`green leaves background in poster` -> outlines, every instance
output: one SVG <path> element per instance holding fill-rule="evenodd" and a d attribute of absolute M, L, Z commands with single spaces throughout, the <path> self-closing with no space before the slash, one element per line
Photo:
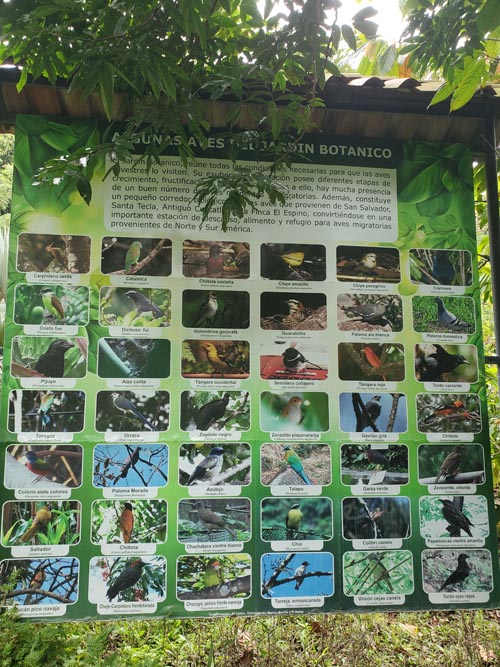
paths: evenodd
<path fill-rule="evenodd" d="M 407 142 L 396 146 L 399 236 L 394 242 L 370 244 L 399 250 L 401 279 L 385 291 L 363 283 L 361 290 L 335 279 L 335 246 L 365 244 L 325 230 L 326 280 L 305 285 L 303 292 L 325 294 L 328 312 L 327 331 L 307 330 L 294 338 L 321 336 L 328 349 L 328 378 L 311 385 L 265 381 L 260 374 L 260 343 L 279 337 L 290 346 L 294 332 L 260 328 L 260 293 L 302 294 L 297 283 L 282 287 L 259 276 L 260 243 L 308 242 L 308 233 L 296 229 L 240 234 L 250 245 L 250 278 L 213 286 L 229 314 L 223 340 L 244 346 L 243 379 L 186 377 L 193 368 L 210 374 L 210 365 L 196 366 L 189 343 L 194 339 L 212 340 L 208 321 L 197 322 L 200 304 L 212 286 L 182 274 L 182 243 L 197 236 L 225 240 L 223 232 L 169 231 L 171 273 L 128 285 L 101 271 L 102 239 L 111 235 L 104 223 L 107 186 L 103 161 L 91 163 L 91 201 L 87 183 L 34 185 L 33 178 L 41 165 L 72 150 L 92 148 L 101 130 L 95 121 L 61 123 L 34 116 L 20 116 L 17 125 L 9 271 L 5 368 L 2 398 L 0 436 L 20 470 L 29 447 L 60 470 L 60 451 L 82 444 L 81 470 L 68 486 L 68 498 L 56 498 L 53 522 L 38 544 L 64 546 L 65 553 L 53 552 L 45 559 L 16 549 L 16 540 L 34 519 L 30 516 L 45 499 L 45 476 L 35 499 L 19 500 L 12 485 L 2 491 L 3 502 L 24 502 L 15 521 L 2 525 L 1 572 L 11 572 L 18 561 L 29 562 L 21 586 L 43 565 L 56 582 L 61 563 L 79 583 L 77 592 L 61 585 L 69 601 L 58 617 L 66 619 L 264 613 L 275 610 L 308 611 L 441 608 L 458 605 L 456 600 L 433 602 L 429 596 L 439 590 L 463 551 L 470 555 L 478 591 L 491 591 L 483 600 L 468 602 L 472 607 L 497 605 L 500 599 L 488 443 L 470 152 L 465 146 Z M 431 407 L 464 395 L 477 418 L 465 439 L 469 460 L 462 472 L 482 475 L 464 495 L 480 527 L 484 546 L 456 543 L 429 545 L 420 521 L 431 535 L 436 521 L 443 539 L 447 532 L 438 498 L 453 497 L 453 489 L 431 491 L 421 480 L 435 477 L 443 459 L 463 435 L 439 442 L 440 432 L 428 434 L 417 409 L 419 403 Z M 22 234 L 38 235 L 41 255 L 51 259 L 49 236 L 77 235 L 91 238 L 87 272 L 49 282 L 59 298 L 71 301 L 67 322 L 72 334 L 37 331 L 45 316 L 39 291 L 47 281 L 27 275 L 18 255 L 18 237 Z M 336 325 L 337 296 L 354 293 L 361 304 L 387 295 L 387 316 L 392 322 L 391 339 L 372 335 L 367 340 L 380 355 L 388 344 L 389 363 L 398 367 L 389 388 L 382 383 L 360 388 L 357 363 L 339 365 L 339 351 L 350 345 L 361 355 L 357 341 Z M 471 388 L 428 388 L 414 376 L 415 346 L 449 333 L 438 329 L 436 294 L 458 318 L 470 324 L 458 346 L 477 346 L 478 380 L 473 369 Z M 368 397 L 395 392 L 404 394 L 404 430 L 381 437 L 354 439 L 340 429 L 339 394 L 357 392 Z M 76 344 L 65 354 L 64 386 L 54 385 L 57 410 L 45 424 L 38 411 L 41 398 L 50 398 L 50 384 L 27 385 L 19 367 L 31 369 L 50 341 L 61 337 Z M 342 508 L 347 507 L 388 513 L 380 525 L 397 525 L 387 517 L 400 508 L 404 519 L 397 538 L 366 546 L 345 535 Z M 436 250 L 451 251 L 453 259 L 467 265 L 465 286 L 445 286 L 440 291 L 420 283 L 426 269 L 424 254 Z M 209 456 L 216 443 L 223 448 L 222 476 L 229 474 L 211 497 L 191 477 L 196 467 Z M 383 451 L 398 482 L 386 488 L 359 491 L 359 475 L 377 475 L 380 464 L 367 460 L 366 447 Z M 196 419 L 206 405 L 228 395 L 223 427 L 197 432 Z M 125 294 L 131 290 L 147 292 L 163 314 L 148 321 Z M 121 354 L 122 339 L 149 343 L 147 365 Z M 202 523 L 199 510 L 208 508 L 224 516 L 235 537 Z M 315 588 L 312 576 L 298 591 L 293 584 L 295 569 L 304 564 L 324 571 Z M 297 503 L 303 517 L 293 546 L 282 517 Z M 116 412 L 114 392 L 134 405 L 158 431 L 147 427 L 131 413 Z M 279 565 L 290 582 L 263 592 L 263 580 Z M 284 445 L 288 443 L 301 460 L 310 485 L 286 462 Z M 23 402 L 26 428 L 15 434 L 11 396 Z M 124 539 L 124 520 L 134 517 L 129 542 Z M 138 466 L 127 480 L 127 462 L 136 457 Z M 295 404 L 300 409 L 300 421 L 286 417 Z M 123 382 L 146 378 L 146 388 Z M 317 591 L 317 597 L 301 599 L 304 590 Z M 429 572 L 434 553 L 439 572 Z M 285 602 L 275 603 L 281 589 Z M 131 240 L 136 229 L 125 232 Z"/>

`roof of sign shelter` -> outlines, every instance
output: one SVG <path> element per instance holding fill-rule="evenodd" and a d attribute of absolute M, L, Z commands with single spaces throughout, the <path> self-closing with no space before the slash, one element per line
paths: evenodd
<path fill-rule="evenodd" d="M 477 92 L 465 107 L 449 114 L 449 101 L 428 108 L 430 101 L 441 84 L 437 81 L 421 81 L 411 78 L 362 77 L 356 73 L 330 77 L 320 95 L 326 106 L 315 111 L 318 130 L 324 134 L 375 138 L 418 139 L 422 140 L 466 143 L 478 149 L 483 146 L 484 118 L 494 118 L 497 132 L 500 137 L 500 85 L 489 85 Z M 28 83 L 21 92 L 17 91 L 16 84 L 19 78 L 19 69 L 12 66 L 0 66 L 0 128 L 4 131 L 12 131 L 16 114 L 37 114 L 61 119 L 94 118 L 105 119 L 104 109 L 98 95 L 92 95 L 82 101 L 76 92 L 69 92 L 65 82 L 53 86 L 44 81 Z M 207 101 L 207 115 L 213 127 L 224 127 L 231 99 L 215 102 Z M 116 96 L 114 119 L 125 120 L 128 109 L 122 97 Z M 256 125 L 252 115 L 243 113 L 238 124 L 242 128 L 251 128 Z"/>

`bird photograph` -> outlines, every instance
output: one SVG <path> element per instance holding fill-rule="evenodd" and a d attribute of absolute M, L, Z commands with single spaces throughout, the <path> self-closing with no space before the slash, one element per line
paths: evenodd
<path fill-rule="evenodd" d="M 89 288 L 84 286 L 58 285 L 41 285 L 23 284 L 16 286 L 14 306 L 14 321 L 21 325 L 51 325 L 56 327 L 69 326 L 87 326 L 89 319 Z"/>
<path fill-rule="evenodd" d="M 80 566 L 79 559 L 68 557 L 48 557 L 46 558 L 16 559 L 5 559 L 0 564 L 0 586 L 9 588 L 9 594 L 4 601 L 4 605 L 8 607 L 12 606 L 41 605 L 45 608 L 73 604 L 77 599 L 79 594 Z M 51 616 L 52 610 L 47 609 L 46 614 Z"/>
<path fill-rule="evenodd" d="M 326 277 L 326 249 L 324 245 L 314 244 L 263 243 L 260 247 L 260 274 L 262 278 L 271 280 L 294 281 L 324 281 Z"/>
<path fill-rule="evenodd" d="M 450 538 L 464 539 L 483 540 L 489 535 L 489 520 L 487 502 L 484 496 L 477 495 L 475 496 L 424 496 L 419 499 L 420 507 L 420 533 L 424 539 L 431 540 L 433 545 L 439 540 L 443 540 L 443 546 L 448 543 Z"/>
<path fill-rule="evenodd" d="M 179 484 L 183 486 L 218 485 L 247 486 L 250 482 L 250 469 L 251 463 L 250 446 L 246 443 L 187 443 L 180 446 L 179 455 Z"/>
<path fill-rule="evenodd" d="M 373 331 L 389 333 L 402 331 L 403 325 L 402 301 L 400 296 L 391 294 L 386 295 L 341 293 L 337 297 L 337 326 L 340 331 Z"/>
<path fill-rule="evenodd" d="M 332 552 L 318 552 L 296 553 L 278 552 L 276 553 L 265 553 L 261 559 L 261 595 L 266 599 L 276 599 L 304 597 L 330 597 L 334 591 L 334 564 Z"/>
<path fill-rule="evenodd" d="M 472 266 L 470 252 L 461 250 L 427 249 L 410 249 L 409 256 L 410 275 L 412 282 L 420 284 L 437 285 L 469 286 L 472 282 Z"/>
<path fill-rule="evenodd" d="M 298 443 L 291 444 L 285 443 L 266 443 L 261 446 L 260 456 L 261 482 L 264 486 L 279 487 L 302 486 L 328 486 L 331 482 L 331 450 L 327 444 L 319 443 Z"/>
<path fill-rule="evenodd" d="M 384 551 L 360 551 L 343 553 L 343 591 L 346 596 L 365 595 L 409 595 L 414 592 L 413 558 L 411 551 L 401 550 L 388 550 Z"/>
<path fill-rule="evenodd" d="M 93 475 L 92 482 L 94 487 L 99 488 L 113 487 L 119 488 L 161 488 L 167 485 L 169 468 L 169 452 L 167 444 L 142 444 L 97 444 L 93 451 Z"/>
<path fill-rule="evenodd" d="M 468 296 L 448 296 L 444 297 L 422 296 L 413 296 L 412 301 L 413 329 L 418 333 L 436 333 L 459 334 L 463 336 L 467 336 L 475 332 L 475 308 L 473 298 Z"/>
<path fill-rule="evenodd" d="M 182 271 L 184 276 L 190 278 L 211 278 L 248 279 L 250 272 L 250 245 L 245 242 L 195 240 L 185 240 L 183 244 L 183 250 Z"/>
<path fill-rule="evenodd" d="M 167 517 L 167 501 L 163 499 L 157 499 L 139 500 L 134 498 L 126 501 L 118 500 L 95 500 L 91 507 L 91 542 L 96 545 L 115 544 L 163 544 L 166 539 Z"/>
<path fill-rule="evenodd" d="M 12 432 L 22 433 L 37 432 L 56 432 L 75 433 L 83 430 L 85 409 L 85 392 L 72 390 L 60 391 L 12 390 L 9 394 L 8 430 Z"/>
<path fill-rule="evenodd" d="M 329 355 L 327 345 L 303 341 L 276 340 L 260 345 L 260 376 L 266 380 L 285 380 L 296 379 L 318 381 L 327 379 Z"/>
<path fill-rule="evenodd" d="M 177 600 L 186 600 L 243 599 L 251 595 L 251 578 L 252 564 L 251 557 L 247 554 L 242 553 L 234 554 L 227 554 L 223 553 L 211 555 L 194 555 L 180 556 L 177 560 L 176 593 Z"/>
<path fill-rule="evenodd" d="M 339 403 L 340 427 L 342 431 L 350 433 L 375 432 L 405 432 L 407 428 L 407 403 L 405 394 L 380 392 L 379 394 L 367 393 L 356 393 L 342 392 L 339 397 Z"/>
<path fill-rule="evenodd" d="M 233 391 L 224 392 L 220 391 L 184 391 L 181 395 L 181 407 L 180 426 L 183 431 L 211 431 L 215 432 L 242 431 L 248 430 L 250 426 L 250 397 L 249 392 Z"/>
<path fill-rule="evenodd" d="M 281 541 L 309 541 L 313 540 L 328 541 L 333 537 L 333 510 L 331 498 L 322 497 L 304 497 L 300 498 L 288 497 L 269 497 L 263 499 L 261 503 L 261 516 L 260 520 L 261 532 L 261 539 L 266 542 Z"/>
<path fill-rule="evenodd" d="M 103 237 L 101 245 L 101 273 L 108 275 L 130 275 L 164 277 L 170 275 L 172 270 L 172 243 L 170 239 L 126 237 Z"/>
<path fill-rule="evenodd" d="M 79 274 L 88 273 L 90 269 L 90 252 L 91 246 L 90 237 L 81 235 L 64 235 L 29 233 L 21 233 L 18 238 L 17 259 L 17 270 L 22 273 L 40 272 L 49 273 L 66 273 Z"/>
<path fill-rule="evenodd" d="M 416 395 L 417 417 L 417 426 L 419 431 L 425 433 L 478 433 L 481 429 L 481 417 L 479 396 L 473 393 L 463 394 L 422 393 Z"/>
<path fill-rule="evenodd" d="M 9 489 L 26 488 L 34 488 L 38 489 L 49 488 L 77 488 L 81 485 L 83 449 L 81 445 L 66 444 L 62 445 L 36 445 L 14 444 L 8 446 L 6 450 L 4 478 L 4 486 Z"/>
<path fill-rule="evenodd" d="M 323 330 L 327 328 L 327 318 L 326 295 L 321 293 L 299 292 L 261 292 L 260 317 L 260 325 L 263 330 Z"/>
<path fill-rule="evenodd" d="M 115 337 L 111 338 L 102 337 L 98 341 L 97 364 L 97 373 L 100 378 L 148 378 L 161 379 L 169 377 L 171 365 L 171 343 L 168 339 L 150 338 Z"/>
<path fill-rule="evenodd" d="M 355 381 L 377 381 L 398 382 L 404 380 L 405 375 L 404 354 L 404 345 L 397 343 L 346 343 L 338 344 L 338 371 L 340 380 Z"/>
<path fill-rule="evenodd" d="M 207 379 L 212 378 L 245 379 L 249 377 L 250 355 L 250 347 L 248 341 L 240 340 L 189 340 L 182 341 L 181 373 L 184 378 L 189 378 Z"/>
<path fill-rule="evenodd" d="M 382 443 L 378 444 L 345 444 L 341 446 L 341 467 L 342 483 L 349 486 L 360 484 L 364 485 L 389 484 L 403 485 L 408 483 L 408 449 L 406 445 L 390 445 Z"/>
<path fill-rule="evenodd" d="M 329 405 L 327 392 L 279 392 L 263 391 L 260 396 L 260 426 L 263 431 L 274 432 L 323 432 L 329 429 Z"/>
<path fill-rule="evenodd" d="M 475 383 L 478 379 L 477 348 L 475 345 L 460 345 L 420 343 L 414 346 L 415 377 L 419 381 L 424 382 Z"/>
<path fill-rule="evenodd" d="M 348 540 L 361 539 L 402 539 L 410 537 L 411 532 L 410 513 L 410 502 L 408 497 L 370 497 L 355 497 L 345 498 L 342 502 L 342 521 L 343 537 Z"/>
<path fill-rule="evenodd" d="M 350 246 L 338 245 L 336 252 L 336 276 L 339 281 L 348 282 L 346 281 L 376 283 L 397 283 L 401 281 L 400 260 L 399 252 L 396 248 L 373 246 Z"/>
<path fill-rule="evenodd" d="M 4 547 L 11 547 L 42 545 L 76 545 L 80 540 L 81 503 L 77 501 L 54 501 L 49 502 L 39 501 L 7 501 L 2 507 L 2 531 L 1 542 Z"/>
<path fill-rule="evenodd" d="M 182 292 L 182 323 L 184 327 L 207 329 L 215 328 L 248 329 L 250 322 L 249 293 L 245 291 L 219 290 L 195 290 L 187 289 Z"/>
<path fill-rule="evenodd" d="M 99 432 L 154 431 L 166 431 L 169 425 L 170 403 L 169 393 L 165 391 L 145 391 L 123 391 L 119 392 L 109 391 L 103 391 L 97 392 L 95 429 Z"/>
<path fill-rule="evenodd" d="M 88 342 L 86 338 L 74 338 L 70 339 L 36 336 L 17 336 L 12 339 L 11 373 L 13 377 L 21 377 L 82 378 L 86 373 L 86 363 Z"/>
<path fill-rule="evenodd" d="M 142 602 L 161 602 L 165 597 L 166 559 L 162 556 L 121 557 L 101 556 L 90 558 L 88 597 L 91 604 L 107 604 L 134 603 L 138 605 Z"/>
<path fill-rule="evenodd" d="M 177 539 L 184 544 L 194 544 L 229 542 L 235 541 L 246 542 L 251 538 L 251 508 L 250 501 L 245 498 L 222 498 L 208 499 L 184 499 L 179 502 L 177 520 Z"/>
<path fill-rule="evenodd" d="M 171 293 L 169 289 L 157 289 L 149 288 L 131 289 L 127 287 L 108 287 L 101 287 L 99 298 L 99 322 L 101 326 L 108 327 L 165 327 L 170 325 Z"/>
<path fill-rule="evenodd" d="M 423 589 L 427 594 L 440 593 L 444 594 L 470 592 L 491 592 L 493 585 L 493 579 L 491 553 L 485 549 L 462 550 L 454 549 L 427 549 L 422 552 Z"/>
<path fill-rule="evenodd" d="M 434 443 L 430 445 L 421 445 L 418 450 L 418 475 L 420 484 L 429 485 L 469 484 L 473 485 L 485 483 L 484 449 L 480 443 L 471 443 L 455 445 L 449 444 Z"/>

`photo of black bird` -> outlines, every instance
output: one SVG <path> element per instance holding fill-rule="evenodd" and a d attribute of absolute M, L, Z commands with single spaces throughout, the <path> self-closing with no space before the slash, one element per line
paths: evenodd
<path fill-rule="evenodd" d="M 387 467 L 390 463 L 385 455 L 381 450 L 373 449 L 370 446 L 365 452 L 367 458 L 369 462 L 378 466 L 382 466 Z"/>
<path fill-rule="evenodd" d="M 108 588 L 106 596 L 110 602 L 121 592 L 135 585 L 140 579 L 142 574 L 142 570 L 146 563 L 140 559 L 138 559 L 133 561 L 130 565 L 125 568 Z"/>
<path fill-rule="evenodd" d="M 381 413 L 381 395 L 375 395 L 369 400 L 365 403 L 365 408 L 372 421 L 372 422 L 376 424 L 376 422 Z M 361 411 L 358 417 L 357 415 L 356 426 L 356 432 L 362 432 L 367 427 L 371 426 L 365 415 Z"/>
<path fill-rule="evenodd" d="M 64 339 L 57 339 L 51 343 L 45 353 L 40 356 L 35 365 L 35 370 L 39 373 L 47 377 L 55 377 L 62 378 L 64 375 L 64 361 L 65 353 L 75 345 L 71 342 Z"/>
<path fill-rule="evenodd" d="M 216 423 L 220 419 L 223 417 L 230 398 L 230 394 L 226 392 L 221 399 L 212 400 L 200 407 L 194 418 L 196 428 L 202 431 L 206 431 Z"/>
<path fill-rule="evenodd" d="M 438 309 L 437 315 L 440 325 L 448 331 L 470 331 L 474 328 L 471 323 L 461 320 L 453 313 L 446 308 L 443 299 L 439 297 L 435 297 L 435 301 Z"/>
<path fill-rule="evenodd" d="M 459 365 L 470 365 L 470 362 L 461 354 L 449 354 L 440 344 L 433 344 L 436 352 L 429 354 L 425 354 L 420 346 L 416 345 L 415 362 L 415 370 L 417 379 L 424 382 L 430 382 L 441 381 L 444 374 L 454 371 Z"/>
<path fill-rule="evenodd" d="M 454 447 L 451 453 L 447 455 L 442 464 L 434 483 L 438 484 L 442 478 L 444 483 L 454 476 L 459 472 L 461 464 L 462 454 L 464 450 L 464 445 L 460 445 Z"/>
<path fill-rule="evenodd" d="M 124 479 L 128 474 L 131 468 L 138 462 L 140 453 L 140 447 L 136 447 L 127 457 L 124 462 L 120 475 L 117 476 L 112 484 L 116 485 L 120 479 Z"/>
<path fill-rule="evenodd" d="M 311 564 L 305 560 L 295 571 L 294 574 L 296 581 L 295 586 L 295 590 L 299 590 L 303 582 L 307 567 Z"/>
<path fill-rule="evenodd" d="M 148 312 L 152 312 L 154 319 L 160 318 L 164 316 L 164 314 L 160 308 L 150 299 L 142 293 L 135 290 L 130 290 L 124 293 L 134 304 L 135 309 L 138 315 Z"/>
<path fill-rule="evenodd" d="M 447 499 L 439 499 L 442 503 L 442 513 L 445 519 L 451 527 L 464 531 L 470 538 L 472 535 L 470 528 L 475 526 L 472 523 L 459 508 L 455 506 L 453 502 Z"/>
<path fill-rule="evenodd" d="M 469 557 L 468 555 L 463 553 L 458 555 L 458 561 L 456 569 L 451 573 L 439 589 L 440 593 L 445 587 L 452 585 L 463 582 L 469 575 L 471 571 L 471 567 L 467 561 Z"/>
<path fill-rule="evenodd" d="M 455 277 L 455 269 L 449 258 L 449 251 L 439 250 L 434 253 L 432 264 L 431 274 L 440 285 L 451 285 Z"/>
<path fill-rule="evenodd" d="M 196 482 L 205 482 L 210 481 L 219 475 L 222 469 L 223 463 L 223 458 L 224 448 L 217 446 L 211 448 L 209 455 L 207 456 L 199 463 L 191 474 L 188 480 L 188 486 Z"/>

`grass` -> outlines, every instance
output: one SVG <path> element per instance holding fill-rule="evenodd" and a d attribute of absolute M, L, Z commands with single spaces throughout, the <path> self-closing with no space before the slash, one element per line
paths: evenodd
<path fill-rule="evenodd" d="M 500 665 L 500 611 L 450 612 L 351 614 L 244 617 L 207 620 L 170 621 L 166 620 L 52 624 L 22 624 L 4 614 L 0 620 L 0 641 L 4 649 L 0 667 L 88 667 L 241 667 L 366 667 L 422 666 L 457 667 L 496 667 Z"/>

